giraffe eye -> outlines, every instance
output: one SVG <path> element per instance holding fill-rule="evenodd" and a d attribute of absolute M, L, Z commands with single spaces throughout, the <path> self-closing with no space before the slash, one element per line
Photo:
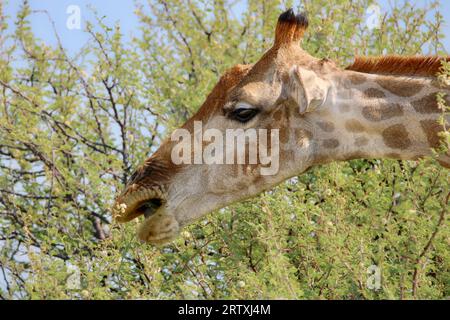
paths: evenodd
<path fill-rule="evenodd" d="M 242 123 L 246 123 L 259 113 L 259 109 L 254 108 L 247 104 L 238 104 L 236 108 L 230 113 L 229 118 L 236 120 Z"/>

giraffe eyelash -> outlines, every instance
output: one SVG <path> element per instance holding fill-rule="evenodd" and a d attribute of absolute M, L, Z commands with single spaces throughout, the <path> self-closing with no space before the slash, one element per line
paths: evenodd
<path fill-rule="evenodd" d="M 229 113 L 228 117 L 233 120 L 235 120 L 242 123 L 246 123 L 252 119 L 258 114 L 260 110 L 246 103 L 237 103 L 234 110 Z"/>

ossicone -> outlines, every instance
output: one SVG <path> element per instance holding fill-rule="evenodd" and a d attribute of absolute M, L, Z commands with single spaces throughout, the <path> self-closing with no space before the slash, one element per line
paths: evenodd
<path fill-rule="evenodd" d="M 291 43 L 300 41 L 302 37 L 308 26 L 308 19 L 305 13 L 295 14 L 292 8 L 290 8 L 279 16 L 278 21 L 276 28 L 275 35 L 275 41 L 274 46 L 278 46 Z"/>

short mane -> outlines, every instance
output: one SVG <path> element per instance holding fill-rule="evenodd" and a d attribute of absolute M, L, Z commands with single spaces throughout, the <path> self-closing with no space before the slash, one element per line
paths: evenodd
<path fill-rule="evenodd" d="M 351 70 L 359 72 L 377 74 L 387 74 L 413 76 L 435 76 L 442 71 L 442 60 L 450 61 L 450 57 L 428 56 L 410 56 L 389 55 L 385 56 L 365 57 L 356 57 L 354 63 L 346 68 L 347 70 Z"/>

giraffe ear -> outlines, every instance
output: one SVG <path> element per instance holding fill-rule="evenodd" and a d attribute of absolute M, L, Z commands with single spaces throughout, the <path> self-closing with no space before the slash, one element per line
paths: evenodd
<path fill-rule="evenodd" d="M 299 107 L 299 111 L 301 114 L 312 111 L 324 104 L 330 85 L 327 81 L 319 77 L 315 72 L 298 66 L 295 66 L 290 69 L 288 91 L 289 98 L 293 99 Z"/>

